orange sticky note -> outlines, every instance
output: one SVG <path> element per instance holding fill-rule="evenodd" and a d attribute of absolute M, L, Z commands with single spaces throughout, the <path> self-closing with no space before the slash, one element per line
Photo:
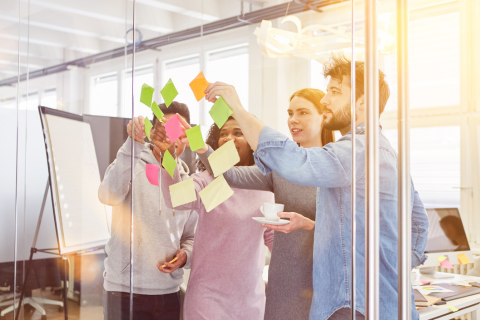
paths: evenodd
<path fill-rule="evenodd" d="M 199 101 L 204 97 L 207 95 L 204 92 L 210 84 L 205 78 L 205 77 L 202 71 L 201 71 L 191 83 L 189 84 L 194 94 L 197 101 Z"/>
<path fill-rule="evenodd" d="M 461 264 L 467 264 L 472 262 L 470 260 L 465 253 L 464 253 L 457 255 L 457 256 L 460 263 Z"/>

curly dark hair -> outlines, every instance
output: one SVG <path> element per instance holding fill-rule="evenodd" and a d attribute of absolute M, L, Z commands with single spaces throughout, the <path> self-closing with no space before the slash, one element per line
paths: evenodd
<path fill-rule="evenodd" d="M 217 150 L 219 147 L 218 142 L 220 135 L 220 129 L 214 122 L 210 128 L 207 138 L 205 142 L 207 144 L 214 150 Z M 206 170 L 206 167 L 197 157 L 196 164 L 197 171 L 202 172 Z M 251 148 L 250 151 L 249 167 L 255 164 L 254 158 L 253 155 L 253 151 Z M 234 119 L 233 117 L 229 117 L 227 121 L 230 120 Z"/>

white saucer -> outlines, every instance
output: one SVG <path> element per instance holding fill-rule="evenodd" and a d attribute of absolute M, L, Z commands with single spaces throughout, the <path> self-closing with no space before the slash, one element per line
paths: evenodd
<path fill-rule="evenodd" d="M 281 219 L 277 221 L 269 220 L 268 220 L 263 217 L 252 217 L 252 219 L 262 224 L 280 225 L 284 225 L 290 223 L 290 221 L 285 219 Z"/>

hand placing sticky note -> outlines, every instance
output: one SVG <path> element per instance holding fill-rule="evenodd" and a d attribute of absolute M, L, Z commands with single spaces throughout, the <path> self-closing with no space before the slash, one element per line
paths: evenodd
<path fill-rule="evenodd" d="M 226 200 L 233 195 L 233 191 L 228 184 L 225 179 L 223 175 L 220 175 L 202 190 L 198 193 L 204 205 L 207 212 L 211 211 Z"/>
<path fill-rule="evenodd" d="M 174 208 L 181 205 L 197 200 L 196 192 L 195 190 L 193 178 L 191 178 L 175 184 L 170 186 L 169 187 L 172 205 Z"/>
<path fill-rule="evenodd" d="M 441 260 L 440 265 L 443 267 L 447 269 L 454 269 L 454 268 L 450 262 L 450 261 L 446 259 L 442 261 Z"/>
<path fill-rule="evenodd" d="M 178 93 L 171 79 L 169 79 L 167 83 L 161 91 L 161 94 L 165 102 L 167 109 L 170 105 L 174 100 L 174 99 L 178 94 Z"/>
<path fill-rule="evenodd" d="M 451 312 L 456 312 L 459 310 L 454 306 L 450 306 L 449 304 L 448 308 L 449 308 Z"/>
<path fill-rule="evenodd" d="M 179 137 L 183 135 L 183 131 L 177 114 L 176 114 L 165 123 L 165 127 L 166 133 L 168 137 L 171 142 L 175 142 Z"/>
<path fill-rule="evenodd" d="M 458 255 L 457 254 L 458 261 L 459 259 L 460 264 L 467 264 L 472 262 L 470 260 L 465 253 L 463 253 Z"/>
<path fill-rule="evenodd" d="M 145 118 L 144 123 L 144 125 L 145 133 L 149 140 L 151 140 L 150 135 L 151 130 L 153 127 L 153 125 L 148 118 Z"/>
<path fill-rule="evenodd" d="M 149 107 L 151 107 L 152 101 L 153 93 L 155 89 L 146 84 L 143 84 L 142 87 L 141 91 L 140 102 L 141 102 Z"/>
<path fill-rule="evenodd" d="M 437 259 L 440 263 L 441 262 L 445 260 L 446 259 L 448 258 L 446 257 L 442 255 L 443 256 L 438 256 Z"/>
<path fill-rule="evenodd" d="M 164 114 L 159 107 L 155 101 L 152 102 L 151 108 L 154 114 L 160 122 L 164 122 L 162 120 L 162 118 L 164 115 Z"/>
<path fill-rule="evenodd" d="M 230 108 L 225 102 L 221 96 L 216 100 L 216 101 L 209 112 L 212 118 L 218 127 L 219 128 L 221 128 L 232 114 L 233 113 Z"/>
<path fill-rule="evenodd" d="M 210 84 L 205 78 L 205 77 L 202 71 L 201 71 L 193 81 L 189 84 L 194 94 L 197 101 L 199 101 L 204 97 L 207 95 L 204 92 Z"/>
<path fill-rule="evenodd" d="M 159 186 L 159 165 L 147 164 L 146 165 L 145 170 L 148 181 L 153 185 Z"/>
<path fill-rule="evenodd" d="M 201 130 L 199 125 L 196 126 L 191 128 L 187 130 L 186 129 L 186 134 L 189 144 L 191 151 L 195 151 L 204 147 L 205 145 L 202 135 Z"/>
<path fill-rule="evenodd" d="M 235 146 L 234 140 L 231 140 L 225 143 L 208 157 L 208 160 L 213 172 L 215 177 L 220 175 L 227 171 L 240 161 L 240 156 L 239 158 L 238 152 Z"/>
<path fill-rule="evenodd" d="M 177 164 L 175 159 L 173 157 L 168 150 L 166 150 L 164 156 L 163 155 L 162 165 L 172 178 L 175 171 L 176 164 Z"/>

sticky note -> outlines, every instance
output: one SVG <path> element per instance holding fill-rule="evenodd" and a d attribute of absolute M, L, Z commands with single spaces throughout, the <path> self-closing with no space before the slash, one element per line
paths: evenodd
<path fill-rule="evenodd" d="M 421 280 L 419 281 L 423 284 L 430 284 L 431 282 L 432 281 Z"/>
<path fill-rule="evenodd" d="M 191 83 L 189 84 L 194 94 L 197 101 L 199 101 L 204 97 L 207 95 L 204 92 L 210 84 L 205 78 L 205 77 L 202 71 L 201 71 Z"/>
<path fill-rule="evenodd" d="M 222 97 L 219 97 L 214 104 L 209 112 L 212 118 L 219 128 L 221 128 L 232 114 L 233 113 L 230 108 L 225 102 Z"/>
<path fill-rule="evenodd" d="M 209 156 L 208 160 L 213 172 L 215 177 L 220 175 L 227 171 L 240 161 L 240 158 L 236 149 L 234 142 L 234 140 L 230 140 L 224 144 Z"/>
<path fill-rule="evenodd" d="M 159 107 L 155 101 L 152 102 L 151 108 L 153 112 L 159 121 L 163 123 L 162 118 L 164 115 L 164 114 Z"/>
<path fill-rule="evenodd" d="M 459 310 L 454 306 L 450 306 L 449 304 L 448 308 L 449 308 L 451 312 L 456 312 Z"/>
<path fill-rule="evenodd" d="M 145 133 L 149 140 L 151 140 L 150 138 L 150 134 L 151 130 L 153 127 L 153 125 L 148 118 L 145 118 L 144 123 L 144 127 Z"/>
<path fill-rule="evenodd" d="M 175 87 L 171 79 L 169 79 L 167 83 L 163 88 L 161 91 L 161 94 L 165 102 L 167 109 L 170 105 L 174 100 L 174 99 L 178 94 L 178 92 Z"/>
<path fill-rule="evenodd" d="M 460 263 L 461 264 L 467 264 L 472 262 L 470 260 L 465 253 L 464 253 L 457 255 L 457 256 Z"/>
<path fill-rule="evenodd" d="M 179 137 L 183 135 L 183 131 L 180 122 L 178 118 L 178 115 L 175 114 L 173 117 L 168 120 L 165 124 L 165 129 L 168 137 L 171 142 L 175 142 Z"/>
<path fill-rule="evenodd" d="M 225 179 L 223 175 L 220 175 L 202 190 L 199 193 L 200 198 L 201 198 L 207 212 L 211 211 L 226 200 L 233 195 L 233 191 L 228 184 Z"/>
<path fill-rule="evenodd" d="M 146 163 L 145 173 L 146 171 L 146 176 L 149 182 L 153 185 L 159 186 L 159 178 L 158 180 L 159 174 L 159 165 L 147 164 Z"/>
<path fill-rule="evenodd" d="M 141 102 L 149 107 L 151 107 L 152 101 L 153 93 L 155 89 L 146 84 L 143 84 L 142 87 L 141 91 L 140 102 Z"/>
<path fill-rule="evenodd" d="M 454 267 L 452 265 L 449 260 L 444 260 L 440 262 L 440 265 L 447 269 L 454 269 Z"/>
<path fill-rule="evenodd" d="M 187 130 L 186 129 L 186 134 L 190 147 L 191 151 L 195 151 L 204 147 L 205 145 L 202 135 L 201 130 L 199 125 L 196 126 L 191 128 Z"/>
<path fill-rule="evenodd" d="M 441 262 L 443 261 L 448 258 L 446 257 L 442 255 L 442 256 L 437 257 L 437 259 L 440 263 Z"/>
<path fill-rule="evenodd" d="M 172 205 L 175 207 L 197 200 L 196 192 L 195 190 L 193 178 L 191 178 L 175 184 L 169 187 Z"/>
<path fill-rule="evenodd" d="M 177 164 L 175 159 L 173 157 L 168 150 L 166 150 L 164 156 L 163 155 L 162 165 L 172 178 L 175 170 L 176 164 Z"/>

